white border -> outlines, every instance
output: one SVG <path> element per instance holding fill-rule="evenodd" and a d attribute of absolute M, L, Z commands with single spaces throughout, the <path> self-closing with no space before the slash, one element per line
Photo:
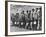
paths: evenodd
<path fill-rule="evenodd" d="M 8 2 L 8 35 L 13 35 L 24 34 L 29 34 L 40 33 L 44 33 L 44 4 L 35 4 L 29 3 L 25 3 L 13 2 Z M 19 5 L 26 5 L 37 6 L 42 6 L 42 31 L 32 31 L 20 32 L 10 32 L 10 16 L 9 18 L 10 14 L 10 4 Z"/>

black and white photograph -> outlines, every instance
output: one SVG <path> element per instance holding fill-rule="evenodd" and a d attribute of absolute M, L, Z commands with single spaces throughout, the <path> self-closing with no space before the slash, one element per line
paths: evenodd
<path fill-rule="evenodd" d="M 10 14 L 10 20 L 11 18 L 10 22 L 11 26 L 10 24 L 10 31 L 12 32 L 16 31 L 14 32 L 19 31 L 24 31 L 33 30 L 37 30 L 35 31 L 40 30 L 42 30 L 42 24 L 41 26 L 42 20 L 41 16 L 42 18 L 42 7 L 38 6 L 34 6 L 24 5 L 12 5 L 11 3 L 10 8 L 11 6 L 10 11 L 11 9 Z M 15 28 L 14 29 L 14 27 L 15 27 Z"/>
<path fill-rule="evenodd" d="M 8 2 L 7 9 L 8 7 L 8 26 L 7 24 L 8 28 L 8 35 L 14 35 L 27 34 L 31 34 L 44 33 L 44 4 L 36 3 L 30 3 L 24 2 L 26 3 L 22 2 Z"/>

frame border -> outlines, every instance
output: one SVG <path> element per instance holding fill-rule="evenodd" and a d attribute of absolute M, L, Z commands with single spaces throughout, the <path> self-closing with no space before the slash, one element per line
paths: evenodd
<path fill-rule="evenodd" d="M 38 35 L 45 34 L 45 3 L 39 2 L 33 2 L 21 1 L 5 1 L 5 36 L 19 36 L 30 35 Z M 8 9 L 7 5 L 8 7 L 8 2 L 16 2 L 25 3 L 29 3 L 40 4 L 44 4 L 44 33 L 40 33 L 30 34 L 26 34 L 14 35 L 8 35 Z"/>

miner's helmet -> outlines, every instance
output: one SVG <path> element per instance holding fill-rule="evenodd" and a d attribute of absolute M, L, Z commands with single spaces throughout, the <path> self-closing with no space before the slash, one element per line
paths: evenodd
<path fill-rule="evenodd" d="M 36 13 L 38 10 L 38 8 L 36 8 Z"/>
<path fill-rule="evenodd" d="M 33 7 L 32 11 L 34 12 L 35 10 Z"/>
<path fill-rule="evenodd" d="M 20 13 L 23 14 L 24 14 L 24 10 Z"/>
<path fill-rule="evenodd" d="M 26 12 L 28 13 L 28 9 Z"/>
<path fill-rule="evenodd" d="M 31 13 L 31 10 L 29 10 L 29 13 Z"/>

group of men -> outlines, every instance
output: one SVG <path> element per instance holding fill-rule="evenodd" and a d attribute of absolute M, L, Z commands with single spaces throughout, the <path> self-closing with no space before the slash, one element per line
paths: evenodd
<path fill-rule="evenodd" d="M 31 30 L 35 30 L 39 29 L 40 25 L 40 8 L 35 8 L 34 10 L 34 8 L 31 10 L 27 10 L 25 13 L 24 9 L 21 13 L 21 17 L 19 17 L 19 13 L 16 14 L 16 16 L 14 16 L 14 20 L 12 16 L 11 19 L 14 25 L 16 24 L 19 28 L 20 27 L 25 28 Z"/>

